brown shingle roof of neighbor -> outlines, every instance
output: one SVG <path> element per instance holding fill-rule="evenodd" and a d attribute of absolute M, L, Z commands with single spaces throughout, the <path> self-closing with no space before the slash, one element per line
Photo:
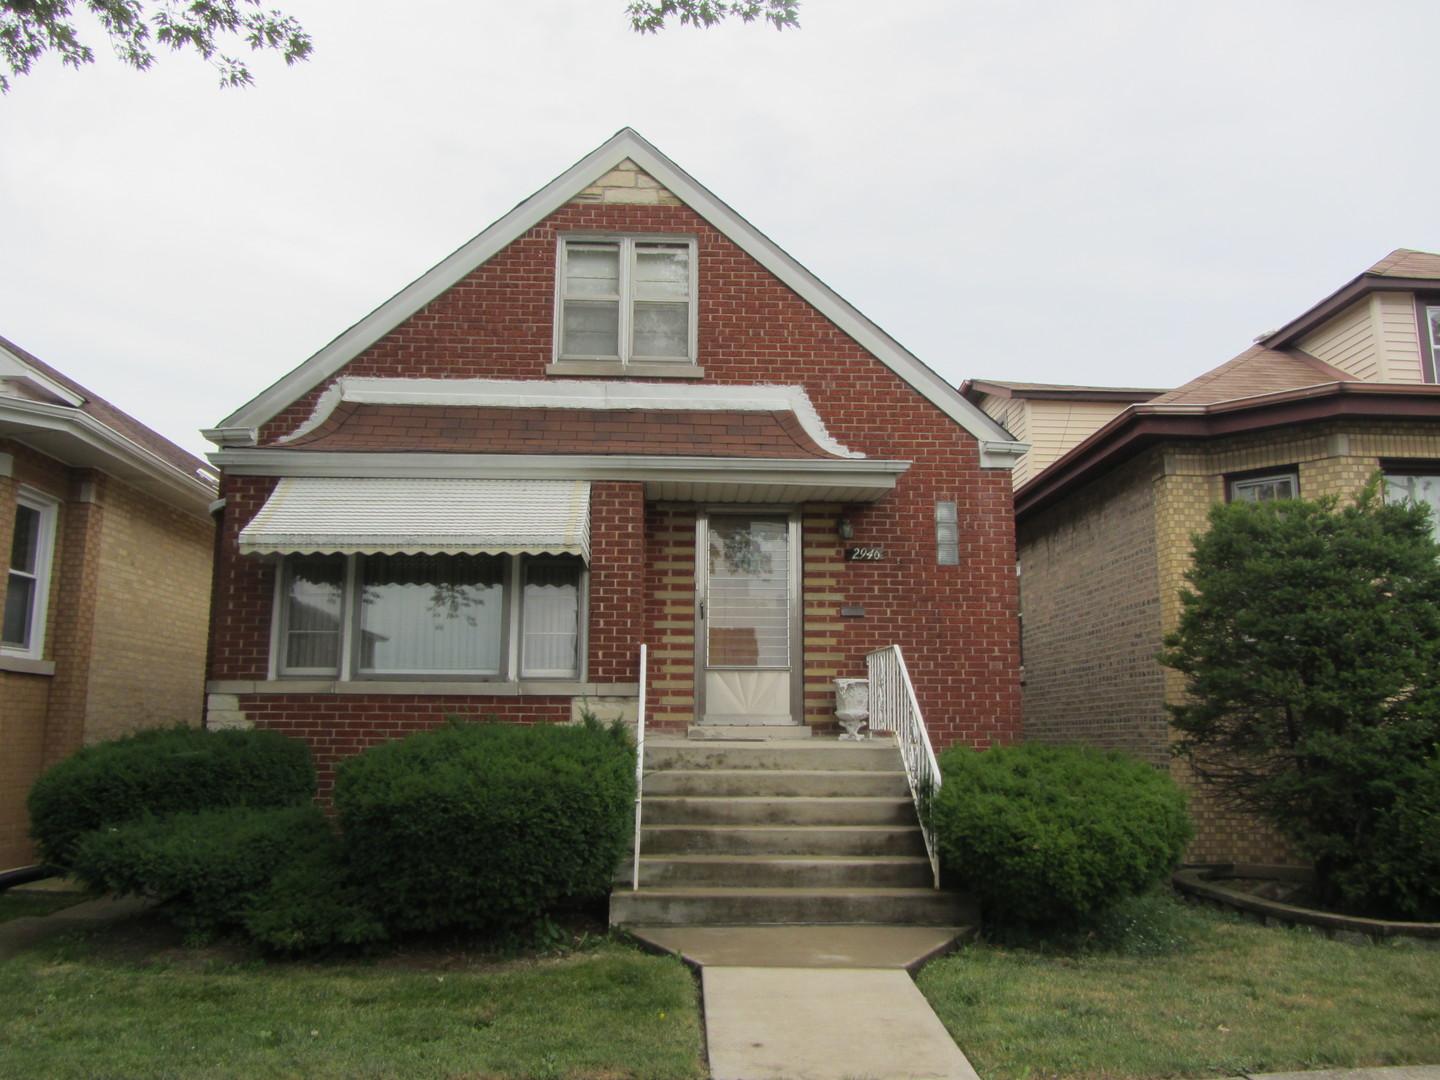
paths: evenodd
<path fill-rule="evenodd" d="M 1372 275 L 1407 278 L 1432 278 L 1440 281 L 1440 255 L 1403 248 L 1392 252 L 1369 268 L 1366 273 Z"/>
<path fill-rule="evenodd" d="M 276 447 L 345 452 L 438 452 L 556 454 L 633 454 L 752 458 L 833 458 L 806 433 L 793 412 L 725 410 L 678 410 L 402 405 L 345 402 L 338 406 L 321 426 L 301 437 Z"/>
<path fill-rule="evenodd" d="M 1231 401 L 1322 384 L 1347 381 L 1349 377 L 1343 371 L 1315 358 L 1296 353 L 1268 349 L 1256 345 L 1228 362 L 1149 402 L 1151 406 L 1209 404 Z"/>
<path fill-rule="evenodd" d="M 168 464 L 192 476 L 201 469 L 208 474 L 212 469 L 207 463 L 189 453 L 67 376 L 1 336 L 0 345 L 50 379 L 84 399 L 78 409 L 156 456 Z"/>

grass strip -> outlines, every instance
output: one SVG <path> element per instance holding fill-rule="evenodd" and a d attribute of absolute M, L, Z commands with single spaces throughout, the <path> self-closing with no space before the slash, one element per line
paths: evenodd
<path fill-rule="evenodd" d="M 1408 944 L 1358 945 L 1330 941 L 1306 931 L 1266 928 L 1210 912 L 1187 912 L 1184 942 L 1161 955 L 1083 954 L 973 946 L 924 969 L 917 982 L 961 1048 L 985 1080 L 1041 1080 L 1054 1077 L 1135 1078 L 1232 1076 L 1245 1073 L 1440 1063 L 1440 952 Z"/>
<path fill-rule="evenodd" d="M 523 1080 L 683 1080 L 704 1076 L 700 1020 L 695 982 L 679 960 L 648 956 L 614 943 L 559 958 L 521 961 L 477 971 L 403 972 L 349 965 L 249 964 L 191 971 L 169 963 L 138 967 L 107 963 L 67 958 L 64 949 L 22 955 L 0 965 L 0 1076 L 23 1076 L 40 1080 L 162 1080 L 263 1080 L 283 1078 Z"/>

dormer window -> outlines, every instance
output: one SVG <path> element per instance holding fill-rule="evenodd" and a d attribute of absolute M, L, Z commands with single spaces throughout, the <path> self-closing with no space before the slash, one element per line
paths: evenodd
<path fill-rule="evenodd" d="M 643 237 L 587 237 L 562 239 L 559 256 L 555 373 L 602 373 L 663 374 L 683 364 L 692 369 L 696 361 L 695 320 L 697 276 L 694 241 Z"/>
<path fill-rule="evenodd" d="M 1437 369 L 1440 369 L 1440 297 L 1432 296 L 1419 296 L 1416 303 L 1421 343 L 1423 381 L 1430 383 L 1437 383 Z"/>

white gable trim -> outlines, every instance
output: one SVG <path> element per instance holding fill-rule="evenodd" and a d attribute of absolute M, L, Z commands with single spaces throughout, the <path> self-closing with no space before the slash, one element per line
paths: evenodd
<path fill-rule="evenodd" d="M 1011 443 L 1011 438 L 999 425 L 927 366 L 631 129 L 625 128 L 304 362 L 205 434 L 220 445 L 254 442 L 253 432 L 304 394 L 332 376 L 355 357 L 615 167 L 628 158 L 744 250 L 921 394 L 982 442 Z"/>
<path fill-rule="evenodd" d="M 626 409 L 793 412 L 805 431 L 824 451 L 841 458 L 864 458 L 866 454 L 848 449 L 830 435 L 804 388 L 792 385 L 685 385 L 592 381 L 491 380 L 479 379 L 400 379 L 340 377 L 321 396 L 310 416 L 298 429 L 276 441 L 283 443 L 294 441 L 321 426 L 342 402 L 381 404 L 467 407 L 550 408 L 613 410 Z"/>

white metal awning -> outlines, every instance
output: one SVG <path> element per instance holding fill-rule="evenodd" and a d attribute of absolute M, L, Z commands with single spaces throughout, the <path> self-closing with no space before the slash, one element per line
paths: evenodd
<path fill-rule="evenodd" d="M 263 508 L 239 535 L 241 554 L 332 553 L 575 554 L 589 560 L 589 481 L 438 478 L 283 477 Z"/>

